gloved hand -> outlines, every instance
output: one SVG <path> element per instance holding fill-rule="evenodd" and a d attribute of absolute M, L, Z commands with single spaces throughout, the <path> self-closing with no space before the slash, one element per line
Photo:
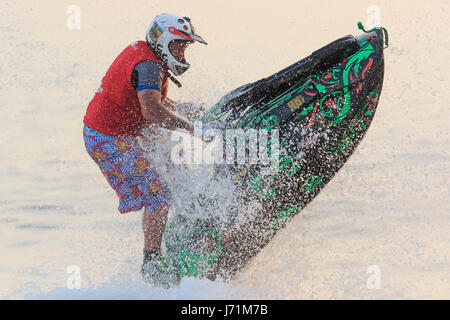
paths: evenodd
<path fill-rule="evenodd" d="M 206 124 L 203 124 L 203 123 L 199 121 L 195 121 L 194 124 L 194 128 L 193 135 L 198 138 L 202 139 L 205 142 L 209 142 L 213 141 L 216 136 L 220 134 L 220 130 L 221 126 L 220 122 L 216 121 L 210 122 Z"/>
<path fill-rule="evenodd" d="M 217 136 L 221 134 L 222 124 L 218 121 L 212 121 L 202 126 L 202 140 L 206 142 L 210 142 L 214 140 L 216 136 Z"/>
<path fill-rule="evenodd" d="M 215 123 L 211 123 L 203 126 L 202 131 L 202 140 L 206 142 L 210 142 L 214 140 L 214 138 L 218 135 L 219 131 L 217 128 L 217 124 Z"/>

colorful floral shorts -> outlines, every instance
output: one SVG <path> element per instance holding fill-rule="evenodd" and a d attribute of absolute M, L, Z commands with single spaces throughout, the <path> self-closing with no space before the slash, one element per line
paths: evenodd
<path fill-rule="evenodd" d="M 143 206 L 152 211 L 169 205 L 171 197 L 171 193 L 165 182 L 160 178 L 155 170 L 150 166 L 149 161 L 144 158 L 142 152 L 135 142 L 133 138 L 117 136 L 109 136 L 84 126 L 83 135 L 86 148 L 88 153 L 98 166 L 110 185 L 116 192 L 119 199 L 119 205 L 118 210 L 122 213 L 140 210 Z"/>

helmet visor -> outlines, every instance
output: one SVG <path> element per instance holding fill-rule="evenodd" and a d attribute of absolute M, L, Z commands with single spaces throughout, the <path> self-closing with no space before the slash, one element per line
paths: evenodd
<path fill-rule="evenodd" d="M 194 34 L 190 35 L 190 37 L 196 41 L 201 42 L 199 43 L 207 44 L 207 43 L 201 36 Z"/>

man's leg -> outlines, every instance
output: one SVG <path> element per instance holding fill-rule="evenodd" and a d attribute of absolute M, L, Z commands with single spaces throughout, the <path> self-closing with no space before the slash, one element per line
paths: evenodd
<path fill-rule="evenodd" d="M 147 250 L 147 254 L 154 253 L 159 253 L 161 248 L 161 243 L 167 220 L 168 213 L 169 207 L 165 206 L 154 211 L 151 211 L 146 208 L 143 214 L 142 219 L 142 224 L 144 235 L 144 255 Z"/>
<path fill-rule="evenodd" d="M 178 272 L 178 268 L 174 268 L 168 261 L 167 259 L 160 254 L 162 239 L 166 224 L 169 207 L 165 206 L 161 209 L 151 211 L 146 208 L 143 214 L 142 222 L 144 234 L 144 260 L 141 269 L 141 273 L 145 281 L 157 286 L 161 286 L 165 288 L 170 288 L 171 285 L 178 284 L 181 280 Z"/>

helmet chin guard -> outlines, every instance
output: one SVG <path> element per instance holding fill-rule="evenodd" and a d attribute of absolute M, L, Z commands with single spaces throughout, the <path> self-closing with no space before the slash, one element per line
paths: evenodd
<path fill-rule="evenodd" d="M 146 39 L 158 58 L 165 63 L 168 69 L 176 76 L 183 74 L 191 65 L 184 60 L 182 61 L 177 60 L 170 51 L 170 44 L 175 40 L 179 40 L 191 42 L 197 41 L 204 44 L 208 44 L 203 39 L 203 38 L 196 34 L 189 18 L 168 14 L 162 14 L 156 16 L 152 21 L 146 31 Z"/>

